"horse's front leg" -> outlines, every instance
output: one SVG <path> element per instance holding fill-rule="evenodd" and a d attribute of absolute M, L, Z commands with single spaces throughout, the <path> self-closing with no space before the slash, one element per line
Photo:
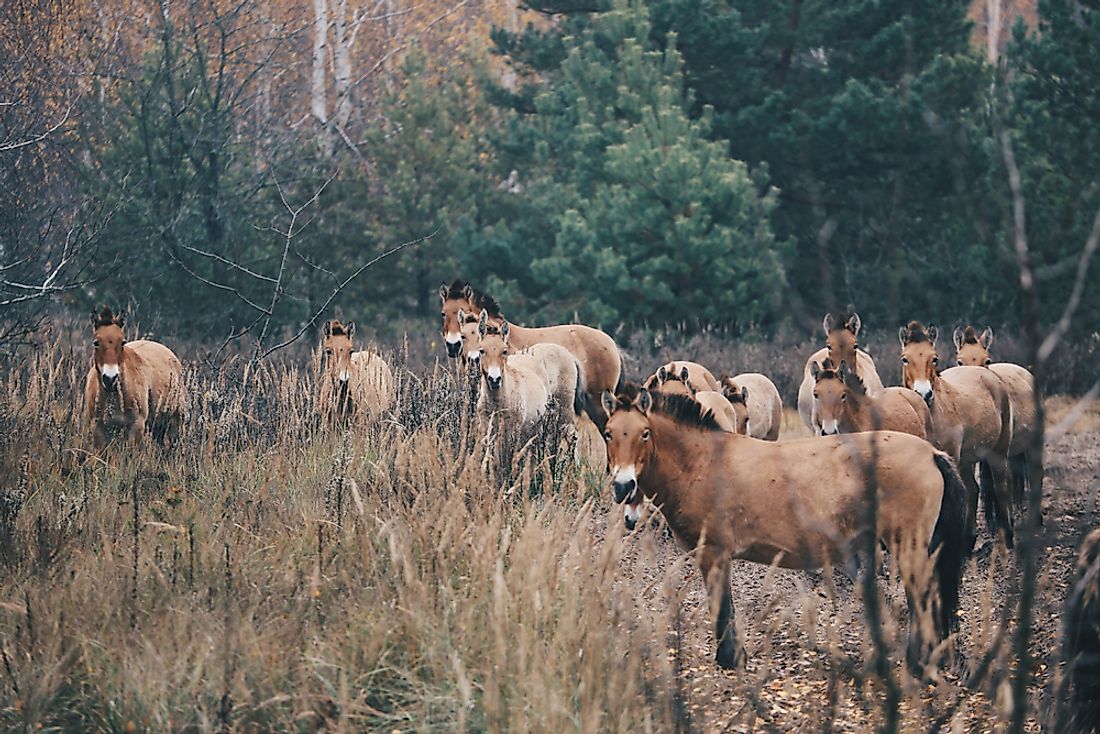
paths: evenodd
<path fill-rule="evenodd" d="M 707 585 L 712 615 L 715 619 L 715 637 L 717 646 L 716 661 L 719 666 L 726 669 L 733 669 L 744 666 L 745 657 L 737 642 L 729 575 L 730 565 L 728 558 L 716 549 L 704 548 L 700 562 L 700 567 Z"/>
<path fill-rule="evenodd" d="M 130 440 L 136 444 L 140 444 L 144 438 L 144 435 L 146 431 L 146 418 L 141 416 L 136 416 L 130 426 L 129 433 Z"/>

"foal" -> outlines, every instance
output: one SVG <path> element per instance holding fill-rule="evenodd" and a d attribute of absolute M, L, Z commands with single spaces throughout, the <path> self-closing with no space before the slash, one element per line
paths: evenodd
<path fill-rule="evenodd" d="M 812 364 L 830 357 L 835 365 L 843 361 L 849 365 L 851 370 L 863 380 L 868 393 L 873 395 L 883 390 L 883 384 L 877 372 L 875 363 L 869 354 L 859 349 L 858 336 L 862 325 L 860 317 L 849 307 L 849 312 L 836 317 L 831 313 L 824 316 L 823 327 L 826 338 L 826 347 L 815 352 L 807 361 L 804 368 L 804 377 L 798 392 L 798 408 L 800 416 L 807 427 L 814 431 L 813 409 L 814 405 L 813 396 L 814 380 L 810 370 Z"/>
<path fill-rule="evenodd" d="M 815 431 L 819 436 L 875 430 L 892 430 L 911 434 L 927 440 L 934 436 L 931 414 L 926 404 L 913 390 L 899 387 L 886 388 L 876 396 L 869 396 L 861 379 L 848 370 L 846 362 L 841 362 L 839 367 L 834 367 L 831 359 L 826 359 L 822 365 L 812 364 L 812 371 L 815 381 L 814 395 L 815 405 L 814 409 Z"/>
<path fill-rule="evenodd" d="M 322 383 L 322 393 L 327 396 L 324 404 L 335 411 L 335 416 L 346 419 L 358 412 L 362 416 L 369 418 L 377 417 L 389 409 L 394 400 L 393 375 L 389 365 L 378 355 L 370 351 L 354 351 L 353 340 L 356 330 L 354 322 L 343 324 L 336 319 L 324 323 L 322 343 L 325 367 Z"/>

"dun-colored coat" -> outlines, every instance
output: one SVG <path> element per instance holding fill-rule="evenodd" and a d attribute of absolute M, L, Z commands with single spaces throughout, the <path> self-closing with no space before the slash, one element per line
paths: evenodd
<path fill-rule="evenodd" d="M 723 393 L 732 405 L 737 416 L 737 433 L 763 440 L 774 441 L 779 439 L 782 416 L 782 403 L 778 390 L 772 381 L 763 374 L 755 373 L 743 373 L 732 377 L 724 376 L 721 381 Z"/>
<path fill-rule="evenodd" d="M 394 383 L 392 371 L 383 358 L 372 351 L 355 351 L 353 341 L 356 329 L 353 321 L 345 325 L 336 319 L 324 323 L 322 343 L 324 370 L 322 378 L 322 403 L 326 410 L 333 410 L 333 416 L 344 420 L 354 415 L 369 419 L 377 418 L 392 406 L 394 399 Z"/>
<path fill-rule="evenodd" d="M 953 335 L 957 365 L 986 367 L 1000 378 L 1007 392 L 1012 410 L 1012 438 L 1009 450 L 1009 470 L 1013 499 L 1018 509 L 1025 506 L 1025 488 L 1029 485 L 1030 467 L 1036 467 L 1040 483 L 1043 475 L 1043 450 L 1038 438 L 1038 413 L 1036 407 L 1033 375 L 1024 367 L 1011 363 L 993 363 L 989 352 L 993 339 L 992 329 L 988 327 L 980 335 L 969 325 L 962 329 L 956 329 Z"/>
<path fill-rule="evenodd" d="M 700 390 L 694 394 L 694 399 L 704 408 L 709 411 L 720 428 L 725 431 L 732 433 L 738 433 L 738 416 L 734 406 L 722 393 L 709 390 Z"/>
<path fill-rule="evenodd" d="M 510 324 L 510 344 L 514 350 L 524 350 L 536 344 L 553 343 L 563 347 L 573 355 L 581 371 L 581 380 L 585 387 L 584 410 L 600 428 L 606 418 L 600 407 L 600 395 L 604 389 L 614 389 L 619 385 L 622 375 L 622 359 L 619 349 L 611 337 L 598 329 L 578 324 L 531 328 Z M 505 320 L 496 301 L 491 297 L 472 288 L 469 284 L 457 280 L 450 285 L 442 284 L 439 293 L 442 303 L 442 329 L 449 356 L 457 357 L 462 349 L 462 324 L 458 317 L 459 311 L 479 317 L 482 312 L 487 313 L 490 324 L 498 326 Z"/>
<path fill-rule="evenodd" d="M 954 457 L 969 494 L 970 519 L 975 519 L 979 490 L 983 497 L 988 525 L 991 532 L 1003 532 L 1006 545 L 1013 546 L 1013 532 L 1008 488 L 1007 459 L 1012 434 L 1011 409 L 1007 393 L 1000 379 L 987 369 L 976 367 L 956 367 L 938 372 L 939 360 L 935 343 L 939 332 L 934 325 L 924 326 L 915 320 L 898 332 L 902 347 L 903 384 L 917 393 L 930 407 L 934 430 L 934 444 Z M 980 487 L 973 474 L 980 464 L 982 472 L 982 483 Z"/>
<path fill-rule="evenodd" d="M 911 389 L 898 387 L 886 388 L 875 396 L 868 395 L 861 379 L 846 369 L 847 365 L 843 361 L 837 369 L 829 358 L 820 367 L 814 362 L 812 373 L 815 379 L 814 400 L 815 433 L 822 435 L 844 434 L 875 430 L 892 430 L 910 434 L 929 440 L 934 434 L 931 414 L 925 402 Z"/>
<path fill-rule="evenodd" d="M 710 594 L 712 613 L 716 616 L 717 663 L 729 669 L 742 661 L 734 630 L 729 571 L 732 558 L 807 570 L 843 562 L 868 544 L 868 531 L 887 544 L 898 565 L 910 601 L 909 662 L 931 662 L 930 649 L 953 630 L 962 568 L 970 549 L 965 517 L 965 490 L 950 458 L 917 437 L 890 431 L 775 442 L 757 441 L 723 431 L 695 402 L 680 396 L 656 396 L 628 385 L 618 396 L 605 393 L 607 455 L 615 501 L 624 504 L 628 529 L 638 520 L 642 498 L 649 498 L 661 511 L 677 538 L 695 555 Z M 873 466 L 878 507 L 876 528 L 869 528 L 867 472 Z"/>
<path fill-rule="evenodd" d="M 721 385 L 711 372 L 703 366 L 697 363 L 689 361 L 672 361 L 658 368 L 644 383 L 644 387 L 652 392 L 658 392 L 662 394 L 676 394 L 690 396 L 701 390 L 721 392 Z"/>
<path fill-rule="evenodd" d="M 184 413 L 184 391 L 181 362 L 169 348 L 157 342 L 145 340 L 127 342 L 123 335 L 124 316 L 104 306 L 101 312 L 92 314 L 94 356 L 85 383 L 85 410 L 93 426 L 96 445 L 103 448 L 112 433 L 125 432 L 132 441 L 140 441 L 149 427 L 156 437 L 162 440 L 178 427 Z"/>
<path fill-rule="evenodd" d="M 1069 591 L 1063 616 L 1062 654 L 1065 664 L 1068 700 L 1060 713 L 1059 722 L 1062 726 L 1056 726 L 1053 730 L 1083 734 L 1095 734 L 1100 731 L 1100 529 L 1094 529 L 1085 537 L 1080 546 L 1074 579 Z"/>
<path fill-rule="evenodd" d="M 832 359 L 835 365 L 843 361 L 862 379 L 869 395 L 875 395 L 884 389 L 874 361 L 868 353 L 858 349 L 858 335 L 861 328 L 861 320 L 857 313 L 849 312 L 836 317 L 828 313 L 822 323 L 826 338 L 826 347 L 814 353 L 807 361 L 804 368 L 804 377 L 798 392 L 798 410 L 803 423 L 813 431 L 815 424 L 813 416 L 813 397 L 814 379 L 811 373 L 811 367 L 814 362 L 821 363 L 827 358 Z"/>

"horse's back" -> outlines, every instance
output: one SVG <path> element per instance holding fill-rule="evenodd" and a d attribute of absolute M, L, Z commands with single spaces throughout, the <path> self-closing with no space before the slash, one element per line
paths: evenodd
<path fill-rule="evenodd" d="M 901 387 L 888 387 L 874 400 L 881 408 L 880 418 L 882 428 L 910 434 L 926 440 L 932 437 L 932 424 L 931 415 L 927 405 L 921 397 L 913 390 Z"/>
<path fill-rule="evenodd" d="M 140 358 L 137 364 L 147 382 L 150 393 L 150 409 L 169 412 L 180 411 L 182 407 L 183 391 L 181 362 L 172 350 L 163 344 L 152 340 L 138 340 L 127 343 L 125 348 L 131 350 Z"/>
<path fill-rule="evenodd" d="M 747 407 L 749 414 L 749 436 L 770 441 L 778 440 L 782 416 L 782 401 L 776 385 L 766 376 L 760 373 L 743 373 L 730 379 L 739 388 L 744 387 L 748 388 L 748 398 Z"/>
<path fill-rule="evenodd" d="M 1021 453 L 1029 448 L 1038 428 L 1037 413 L 1034 394 L 1034 378 L 1030 371 L 1019 365 L 1011 363 L 994 363 L 987 368 L 999 377 L 1007 392 L 1012 409 L 1013 423 L 1012 454 Z"/>
<path fill-rule="evenodd" d="M 969 366 L 956 366 L 943 371 L 939 376 L 954 388 L 958 396 L 954 409 L 964 428 L 964 443 L 1006 454 L 1012 437 L 1012 414 L 1008 392 L 999 376 L 985 367 Z"/>
<path fill-rule="evenodd" d="M 555 344 L 564 348 L 574 356 L 583 374 L 588 391 L 597 395 L 606 389 L 614 390 L 619 379 L 621 368 L 621 356 L 618 348 L 611 336 L 596 328 L 580 324 L 566 324 L 546 327 L 511 327 L 511 341 L 517 348 L 528 349 L 537 344 Z"/>
<path fill-rule="evenodd" d="M 383 412 L 391 406 L 394 398 L 393 373 L 387 362 L 377 353 L 367 350 L 354 352 L 350 358 L 352 364 L 355 368 L 360 382 L 360 388 L 365 394 L 365 399 L 369 408 L 368 412 Z"/>
<path fill-rule="evenodd" d="M 711 390 L 699 390 L 694 396 L 697 402 L 710 411 L 716 421 L 723 431 L 736 434 L 736 417 L 733 406 L 730 402 L 722 393 Z"/>
<path fill-rule="evenodd" d="M 571 351 L 556 343 L 543 343 L 534 345 L 527 350 L 527 354 L 536 357 L 542 365 L 549 392 L 571 407 L 575 402 L 575 395 L 580 379 L 580 367 L 576 358 Z"/>

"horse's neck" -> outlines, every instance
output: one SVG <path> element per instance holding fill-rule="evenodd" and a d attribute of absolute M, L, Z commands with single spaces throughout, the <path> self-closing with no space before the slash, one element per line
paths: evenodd
<path fill-rule="evenodd" d="M 676 533 L 690 542 L 695 542 L 691 535 L 697 530 L 684 526 L 691 518 L 679 518 L 677 512 L 685 492 L 699 493 L 705 489 L 688 485 L 692 478 L 706 474 L 698 464 L 712 462 L 714 449 L 713 440 L 741 440 L 745 438 L 722 432 L 684 426 L 658 414 L 651 414 L 652 438 L 654 445 L 652 456 L 646 471 L 643 490 L 658 506 L 662 506 L 664 515 Z M 696 496 L 695 501 L 704 499 Z"/>

